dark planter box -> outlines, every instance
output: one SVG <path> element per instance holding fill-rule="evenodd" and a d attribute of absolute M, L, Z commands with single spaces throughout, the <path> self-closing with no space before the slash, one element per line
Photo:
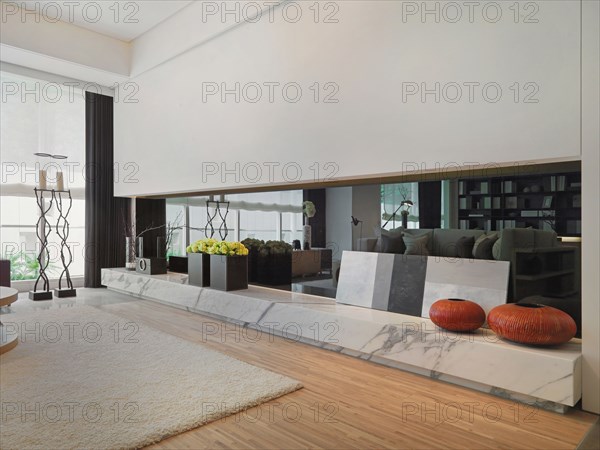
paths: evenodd
<path fill-rule="evenodd" d="M 258 283 L 271 286 L 284 285 L 291 284 L 292 272 L 292 254 L 281 254 L 279 255 L 270 255 L 266 256 L 260 255 L 258 259 L 257 280 Z"/>
<path fill-rule="evenodd" d="M 167 262 L 166 258 L 160 258 L 154 257 L 152 258 L 136 258 L 136 272 L 150 275 L 165 274 L 167 273 Z"/>
<path fill-rule="evenodd" d="M 240 290 L 248 288 L 248 256 L 236 256 L 210 255 L 211 262 L 210 277 L 210 284 L 211 288 L 226 291 Z"/>
<path fill-rule="evenodd" d="M 211 261 L 210 257 L 211 255 L 203 253 L 188 253 L 188 284 L 203 287 L 208 287 L 211 283 L 210 275 L 211 271 Z"/>
<path fill-rule="evenodd" d="M 188 258 L 179 256 L 171 256 L 169 259 L 169 271 L 178 273 L 182 273 L 187 274 L 188 272 Z"/>
<path fill-rule="evenodd" d="M 252 251 L 254 250 L 249 250 L 248 259 L 248 282 L 257 282 L 258 280 L 259 259 L 259 255 L 258 250 Z"/>

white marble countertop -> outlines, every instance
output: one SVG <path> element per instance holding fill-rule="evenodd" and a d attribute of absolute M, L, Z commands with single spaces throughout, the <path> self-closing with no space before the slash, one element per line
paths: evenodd
<path fill-rule="evenodd" d="M 526 346 L 499 339 L 491 330 L 481 329 L 474 333 L 455 333 L 442 330 L 434 325 L 429 319 L 337 303 L 332 299 L 251 285 L 247 290 L 227 292 L 187 285 L 187 275 L 171 273 L 164 275 L 145 275 L 123 269 L 102 269 L 102 283 L 111 289 L 218 318 L 288 336 L 292 333 L 301 341 L 411 371 L 505 396 L 523 395 L 528 403 L 541 404 L 545 402 L 573 406 L 581 397 L 581 342 L 574 339 L 560 347 L 544 348 Z M 320 333 L 315 339 L 315 325 Z"/>

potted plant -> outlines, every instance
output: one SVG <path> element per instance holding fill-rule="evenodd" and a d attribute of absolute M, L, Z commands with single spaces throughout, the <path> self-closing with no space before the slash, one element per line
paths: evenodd
<path fill-rule="evenodd" d="M 259 269 L 257 273 L 259 283 L 272 286 L 291 284 L 292 266 L 292 246 L 284 241 L 268 241 L 259 248 L 258 263 Z"/>
<path fill-rule="evenodd" d="M 264 241 L 256 239 L 250 238 L 242 240 L 242 244 L 247 248 L 249 252 L 248 257 L 248 282 L 254 282 L 258 281 L 258 260 L 260 247 L 264 245 Z"/>
<path fill-rule="evenodd" d="M 217 241 L 211 238 L 199 240 L 187 247 L 188 261 L 188 284 L 196 286 L 205 287 L 210 286 L 210 256 L 207 249 L 212 247 Z"/>
<path fill-rule="evenodd" d="M 210 286 L 215 289 L 227 291 L 246 289 L 248 288 L 248 249 L 240 242 L 218 241 L 206 249 L 206 253 L 210 254 Z"/>

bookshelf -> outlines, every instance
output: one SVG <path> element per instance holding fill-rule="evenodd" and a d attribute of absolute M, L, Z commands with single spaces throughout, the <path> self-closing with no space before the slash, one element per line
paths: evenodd
<path fill-rule="evenodd" d="M 570 297 L 578 293 L 577 284 L 578 273 L 576 268 L 578 256 L 576 247 L 556 247 L 543 249 L 515 249 L 511 263 L 511 272 L 513 279 L 513 299 L 517 301 L 531 295 L 540 295 L 558 298 Z"/>
<path fill-rule="evenodd" d="M 505 228 L 524 228 L 531 227 L 535 229 L 554 230 L 560 236 L 581 237 L 581 172 L 566 172 L 560 173 L 462 179 L 458 180 L 458 213 L 459 229 L 480 229 L 488 231 L 499 231 Z"/>

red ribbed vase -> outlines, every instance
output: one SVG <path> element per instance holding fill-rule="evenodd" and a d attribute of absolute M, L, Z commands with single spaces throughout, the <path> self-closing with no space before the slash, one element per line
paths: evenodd
<path fill-rule="evenodd" d="M 515 342 L 533 345 L 558 345 L 569 341 L 576 334 L 577 328 L 574 320 L 566 313 L 558 309 L 548 306 L 536 304 L 524 303 L 520 304 L 516 303 L 497 306 L 488 313 L 488 325 L 499 336 Z"/>
<path fill-rule="evenodd" d="M 442 328 L 452 331 L 473 331 L 481 327 L 484 323 L 486 319 L 486 314 L 482 307 L 476 303 L 468 300 L 456 299 L 442 299 L 437 301 L 430 307 L 429 316 L 433 323 Z"/>

